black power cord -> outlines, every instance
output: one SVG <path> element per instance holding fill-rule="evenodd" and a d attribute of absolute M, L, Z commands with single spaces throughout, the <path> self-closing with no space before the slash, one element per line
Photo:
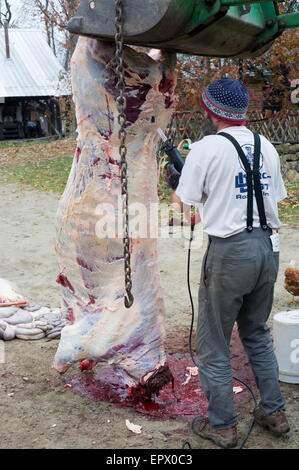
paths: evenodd
<path fill-rule="evenodd" d="M 189 243 L 188 251 L 187 272 L 187 283 L 191 306 L 192 316 L 189 337 L 189 349 L 191 358 L 195 366 L 198 367 L 198 365 L 194 357 L 192 349 L 192 335 L 194 323 L 194 316 L 195 316 L 193 299 L 191 290 L 190 279 L 191 254 L 191 247 L 193 239 L 194 230 L 195 226 L 191 224 L 191 229 Z M 233 377 L 233 379 L 245 386 L 247 388 L 251 395 L 255 405 L 253 413 L 258 406 L 256 398 L 250 386 L 236 377 Z M 254 421 L 254 417 L 250 425 L 247 433 L 244 439 L 241 444 L 240 449 L 242 449 L 247 441 L 253 428 L 255 420 Z M 187 446 L 191 449 L 191 444 L 187 441 L 183 443 L 182 450 Z"/>

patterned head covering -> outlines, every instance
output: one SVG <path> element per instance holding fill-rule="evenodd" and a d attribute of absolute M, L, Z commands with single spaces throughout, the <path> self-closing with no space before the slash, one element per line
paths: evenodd
<path fill-rule="evenodd" d="M 206 87 L 201 96 L 201 101 L 202 105 L 207 112 L 219 120 L 232 124 L 241 125 L 245 123 L 249 100 L 248 92 L 246 88 L 240 81 L 230 78 L 221 78 L 211 83 Z"/>

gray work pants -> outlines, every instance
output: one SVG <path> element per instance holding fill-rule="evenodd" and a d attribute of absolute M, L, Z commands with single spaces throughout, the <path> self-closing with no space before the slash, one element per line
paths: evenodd
<path fill-rule="evenodd" d="M 246 230 L 229 238 L 210 237 L 210 242 L 203 261 L 199 298 L 196 344 L 200 381 L 208 401 L 208 415 L 210 423 L 217 429 L 224 429 L 232 426 L 237 416 L 234 406 L 229 344 L 235 322 L 237 322 L 239 335 L 249 359 L 261 397 L 260 408 L 268 414 L 284 408 L 285 402 L 280 390 L 278 379 L 278 366 L 269 331 L 266 323 L 272 308 L 274 287 L 277 276 L 279 263 L 278 254 L 273 252 L 270 238 L 271 230 L 264 231 L 258 228 L 251 233 Z"/>

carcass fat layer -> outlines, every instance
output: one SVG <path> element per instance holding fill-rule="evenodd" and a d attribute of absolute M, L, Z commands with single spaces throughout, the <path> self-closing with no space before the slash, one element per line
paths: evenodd
<path fill-rule="evenodd" d="M 120 179 L 119 146 L 116 100 L 117 96 L 113 45 L 92 39 L 80 37 L 72 61 L 72 79 L 78 129 L 78 145 L 65 191 L 60 201 L 57 216 L 57 237 L 56 250 L 60 267 L 60 274 L 57 280 L 61 285 L 62 295 L 62 310 L 68 324 L 63 330 L 53 366 L 57 371 L 64 372 L 73 362 L 89 360 L 88 365 L 107 363 L 112 364 L 130 387 L 143 387 L 160 369 L 165 370 L 164 331 L 165 309 L 160 287 L 160 277 L 157 260 L 157 239 L 151 238 L 131 237 L 132 292 L 135 300 L 130 310 L 124 307 L 124 264 L 122 235 L 118 238 L 104 238 L 104 229 L 114 228 L 114 217 L 120 207 L 119 200 L 121 194 Z M 126 93 L 127 98 L 126 119 L 129 204 L 132 230 L 132 206 L 140 202 L 149 212 L 154 202 L 158 207 L 157 188 L 157 172 L 155 152 L 158 137 L 156 132 L 158 127 L 165 129 L 174 107 L 175 76 L 172 57 L 159 55 L 158 62 L 147 55 L 138 53 L 130 48 L 125 48 L 124 53 Z M 107 221 L 106 225 L 102 224 L 103 204 L 109 205 Z"/>

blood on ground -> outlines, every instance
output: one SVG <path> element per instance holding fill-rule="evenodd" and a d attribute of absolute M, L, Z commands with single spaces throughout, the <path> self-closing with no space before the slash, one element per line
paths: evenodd
<path fill-rule="evenodd" d="M 156 417 L 162 419 L 169 419 L 179 417 L 183 417 L 192 420 L 194 416 L 201 414 L 206 415 L 207 406 L 207 402 L 200 384 L 199 377 L 192 377 L 188 384 L 182 385 L 186 378 L 186 368 L 192 366 L 193 364 L 189 354 L 183 354 L 175 353 L 168 356 L 167 360 L 170 369 L 174 377 L 174 388 L 173 390 L 171 382 L 160 391 L 159 396 L 154 396 L 150 401 L 135 401 L 131 398 L 128 390 L 121 380 L 116 374 L 111 366 L 106 366 L 98 370 L 91 372 L 85 372 L 79 376 L 75 376 L 68 380 L 72 387 L 71 389 L 85 397 L 93 400 L 109 402 L 121 407 L 133 407 L 135 411 L 152 417 Z M 231 350 L 232 363 L 234 376 L 247 383 L 253 389 L 255 388 L 253 375 L 249 366 L 245 352 L 237 335 L 233 335 Z M 250 399 L 250 395 L 247 389 L 234 379 L 233 386 L 241 385 L 243 389 L 242 393 L 239 393 L 234 396 L 236 407 L 240 403 L 244 403 Z"/>

